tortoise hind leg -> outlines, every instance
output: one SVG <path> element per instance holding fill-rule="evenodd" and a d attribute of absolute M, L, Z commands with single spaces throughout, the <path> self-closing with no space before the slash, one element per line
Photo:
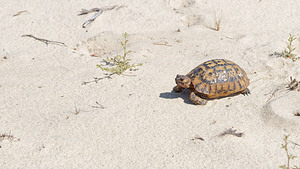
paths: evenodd
<path fill-rule="evenodd" d="M 246 95 L 251 94 L 249 89 L 247 87 L 245 90 L 241 91 L 241 94 Z"/>
<path fill-rule="evenodd" d="M 195 94 L 196 93 L 192 92 L 190 94 L 190 99 L 194 104 L 199 105 L 205 105 L 207 102 L 207 100 L 203 99 Z"/>

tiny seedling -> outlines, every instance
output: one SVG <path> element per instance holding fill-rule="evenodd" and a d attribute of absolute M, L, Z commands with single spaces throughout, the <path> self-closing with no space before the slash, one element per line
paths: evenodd
<path fill-rule="evenodd" d="M 284 150 L 285 150 L 287 158 L 287 164 L 285 165 L 278 166 L 283 169 L 300 169 L 300 167 L 295 166 L 292 168 L 290 168 L 290 164 L 292 159 L 296 158 L 296 156 L 295 156 L 290 153 L 289 154 L 288 147 L 288 139 L 289 135 L 284 135 L 283 141 L 284 139 L 284 144 L 281 145 Z"/>
<path fill-rule="evenodd" d="M 290 33 L 289 35 L 288 42 L 289 42 L 286 48 L 286 49 L 283 50 L 281 54 L 281 56 L 285 58 L 289 58 L 293 60 L 294 61 L 295 61 L 300 58 L 295 56 L 297 55 L 293 53 L 296 48 L 293 47 L 293 43 L 296 39 L 296 37 Z"/>
<path fill-rule="evenodd" d="M 218 16 L 217 18 L 217 15 L 215 15 L 215 25 L 214 29 L 215 31 L 219 31 L 220 29 L 221 20 Z"/>
<path fill-rule="evenodd" d="M 215 31 L 219 31 L 220 29 L 221 21 L 221 17 L 218 17 L 216 13 L 215 16 L 214 21 L 214 25 L 209 25 L 211 24 L 207 25 L 209 24 L 205 25 L 206 27 Z"/>
<path fill-rule="evenodd" d="M 130 63 L 131 59 L 129 59 L 128 60 L 127 55 L 133 51 L 127 51 L 127 45 L 128 41 L 127 38 L 127 34 L 126 32 L 123 34 L 124 38 L 124 42 L 121 42 L 122 47 L 124 52 L 123 55 L 124 56 L 118 55 L 112 58 L 108 58 L 108 56 L 106 60 L 103 60 L 109 65 L 114 66 L 110 68 L 104 67 L 103 66 L 98 64 L 97 67 L 104 71 L 109 72 L 112 74 L 115 74 L 120 75 L 129 69 L 130 71 L 137 70 L 136 66 L 141 66 L 142 64 L 143 63 L 136 64 L 132 64 Z"/>
<path fill-rule="evenodd" d="M 78 115 L 79 114 L 81 110 L 79 109 L 75 106 L 74 113 L 76 115 Z"/>

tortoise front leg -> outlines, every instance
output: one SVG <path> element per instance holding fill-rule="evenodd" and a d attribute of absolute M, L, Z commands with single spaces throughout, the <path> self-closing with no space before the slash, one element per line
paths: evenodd
<path fill-rule="evenodd" d="M 172 89 L 176 92 L 181 92 L 185 89 L 181 87 L 177 85 L 178 86 L 176 86 Z"/>
<path fill-rule="evenodd" d="M 207 102 L 207 100 L 203 99 L 202 98 L 198 96 L 192 91 L 190 94 L 190 99 L 194 104 L 199 105 L 205 105 Z"/>

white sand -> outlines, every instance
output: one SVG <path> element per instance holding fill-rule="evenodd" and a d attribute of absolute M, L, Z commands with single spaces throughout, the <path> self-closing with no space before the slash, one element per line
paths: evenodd
<path fill-rule="evenodd" d="M 13 136 L 0 141 L 0 168 L 235 168 L 258 168 L 275 169 L 287 162 L 285 152 L 281 147 L 283 134 L 290 134 L 289 140 L 300 144 L 300 119 L 292 114 L 300 110 L 300 92 L 294 91 L 287 92 L 286 87 L 290 76 L 300 80 L 300 62 L 268 55 L 276 52 L 280 52 L 286 47 L 289 32 L 297 37 L 294 53 L 300 56 L 300 0 L 242 0 L 236 1 L 218 0 L 155 0 L 94 1 L 90 0 L 71 1 L 47 0 L 8 1 L 0 0 L 0 7 L 0 104 L 0 133 Z M 251 82 L 249 88 L 252 94 L 248 96 L 241 95 L 209 101 L 206 106 L 195 106 L 188 100 L 188 90 L 181 94 L 171 92 L 176 74 L 184 74 L 203 62 L 215 58 L 224 58 L 236 62 L 246 71 Z M 94 77 L 105 77 L 105 73 L 95 66 L 105 59 L 122 53 L 121 41 L 123 32 L 128 32 L 129 40 L 128 49 L 133 51 L 129 56 L 133 63 L 144 63 L 138 71 L 128 72 L 121 76 L 113 75 L 111 79 L 104 78 L 96 83 L 81 84 L 82 82 L 93 81 Z M 85 29 L 80 26 L 94 14 L 76 16 L 81 9 L 99 8 L 114 5 L 124 5 L 118 9 L 106 11 Z M 25 34 L 31 34 L 37 37 L 66 43 L 67 47 L 43 43 L 28 37 L 20 37 Z M 230 135 L 218 137 L 224 130 L 232 127 L 245 134 L 241 138 Z M 210 29 L 214 24 L 215 16 L 221 19 L 220 32 Z M 289 150 L 293 155 L 300 156 L 300 146 L 295 147 L 290 143 Z M 300 165 L 300 158 L 292 159 L 292 165 Z M 279 89 L 271 100 L 267 101 L 275 89 Z M 26 12 L 14 17 L 12 15 L 25 10 Z M 201 136 L 205 141 L 192 139 Z M 75 107 L 79 113 L 75 114 Z"/>

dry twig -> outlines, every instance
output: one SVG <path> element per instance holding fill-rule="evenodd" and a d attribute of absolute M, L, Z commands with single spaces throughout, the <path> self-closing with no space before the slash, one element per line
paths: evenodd
<path fill-rule="evenodd" d="M 0 134 L 0 142 L 6 139 L 7 140 L 11 141 L 9 142 L 16 141 L 20 141 L 20 139 L 16 139 L 14 136 L 9 133 L 2 133 L 4 134 Z"/>
<path fill-rule="evenodd" d="M 295 111 L 294 116 L 300 116 L 300 112 L 296 112 Z"/>
<path fill-rule="evenodd" d="M 169 47 L 173 46 L 171 45 L 166 41 L 162 42 L 157 42 L 152 44 L 156 45 L 160 45 L 171 46 Z"/>
<path fill-rule="evenodd" d="M 192 141 L 197 140 L 205 141 L 204 140 L 203 138 L 199 136 L 195 136 L 195 137 L 191 139 Z"/>
<path fill-rule="evenodd" d="M 280 85 L 279 87 L 276 88 L 271 94 L 270 98 L 265 102 L 269 102 L 274 96 L 275 98 L 275 93 L 280 90 L 282 89 L 280 87 L 279 89 Z"/>
<path fill-rule="evenodd" d="M 118 9 L 124 6 L 120 5 L 122 6 L 115 5 L 110 7 L 105 7 L 101 9 L 99 8 L 94 8 L 89 10 L 85 9 L 82 9 L 78 15 L 84 15 L 92 12 L 96 12 L 90 19 L 83 23 L 82 27 L 85 28 L 86 28 L 87 25 L 92 22 L 100 15 L 104 12 L 103 11 L 115 9 L 115 8 Z"/>
<path fill-rule="evenodd" d="M 29 11 L 23 10 L 25 11 L 20 11 L 13 15 L 13 17 L 20 15 L 20 14 L 28 12 Z"/>
<path fill-rule="evenodd" d="M 287 87 L 286 88 L 290 91 L 295 91 L 293 90 L 300 91 L 300 81 L 296 81 L 298 80 L 292 78 L 291 76 L 290 79 L 291 80 Z M 284 90 L 284 89 L 283 85 L 279 85 L 281 86 L 277 86 L 276 89 L 275 89 L 270 93 L 269 94 L 271 94 L 270 98 L 266 100 L 268 101 L 265 102 L 269 102 L 274 96 L 275 98 L 275 94 L 280 91 Z M 265 95 L 269 95 L 267 94 L 265 94 Z M 284 85 L 286 85 L 285 83 Z"/>
<path fill-rule="evenodd" d="M 267 99 L 266 103 L 270 101 L 274 96 L 275 98 L 276 93 L 278 92 L 282 93 L 284 89 L 284 85 L 286 84 L 281 85 L 277 86 L 274 90 L 267 94 L 265 94 L 265 96 L 271 94 L 271 96 Z"/>
<path fill-rule="evenodd" d="M 92 106 L 93 108 L 97 108 L 104 109 L 105 107 L 96 101 L 97 106 Z"/>
<path fill-rule="evenodd" d="M 290 85 L 289 83 L 287 87 L 289 90 L 293 90 L 300 91 L 300 81 L 296 81 L 298 80 L 292 78 L 291 76 L 290 79 L 291 80 Z"/>
<path fill-rule="evenodd" d="M 219 133 L 219 137 L 221 137 L 227 135 L 233 135 L 239 137 L 241 137 L 245 134 L 243 133 L 238 133 L 237 134 L 236 129 L 228 128 L 230 129 L 227 129 L 223 132 L 220 134 Z"/>
<path fill-rule="evenodd" d="M 109 79 L 111 79 L 111 75 L 105 75 L 107 76 L 100 78 L 96 77 L 92 77 L 94 78 L 94 80 L 85 82 L 82 82 L 82 85 L 87 85 L 89 83 L 99 83 L 97 82 L 106 78 Z"/>
<path fill-rule="evenodd" d="M 78 15 L 84 15 L 92 12 L 96 12 L 90 19 L 85 22 L 84 23 L 82 26 L 84 28 L 86 28 L 87 25 L 93 21 L 101 14 L 102 14 L 103 10 L 99 8 L 94 8 L 90 10 L 82 9 L 81 13 Z"/>
<path fill-rule="evenodd" d="M 293 145 L 294 143 L 294 149 L 296 146 L 300 146 L 300 144 L 297 143 L 292 141 L 288 141 L 291 142 Z"/>
<path fill-rule="evenodd" d="M 44 42 L 48 47 L 48 43 L 49 44 L 57 45 L 66 46 L 63 42 L 53 41 L 45 39 L 39 38 L 36 37 L 30 34 L 26 35 L 22 35 L 21 37 L 29 37 L 39 41 Z"/>

